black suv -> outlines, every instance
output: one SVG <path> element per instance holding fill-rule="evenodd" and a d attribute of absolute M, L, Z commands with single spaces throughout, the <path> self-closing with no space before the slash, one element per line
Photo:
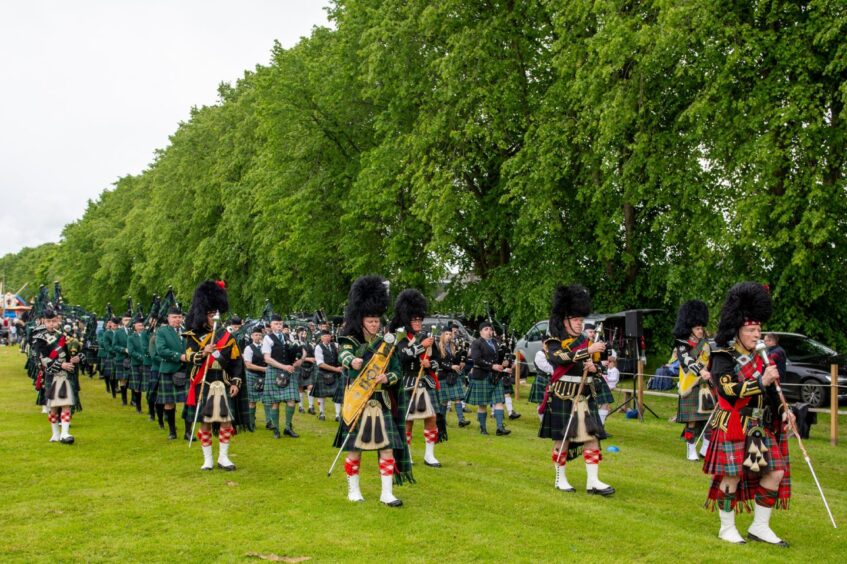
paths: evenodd
<path fill-rule="evenodd" d="M 778 344 L 785 350 L 787 359 L 786 374 L 782 387 L 787 399 L 801 400 L 813 407 L 820 407 L 829 403 L 831 382 L 830 373 L 831 363 L 839 364 L 838 383 L 838 394 L 839 402 L 847 401 L 847 367 L 844 363 L 844 357 L 822 344 L 802 334 L 774 332 L 778 337 Z"/>

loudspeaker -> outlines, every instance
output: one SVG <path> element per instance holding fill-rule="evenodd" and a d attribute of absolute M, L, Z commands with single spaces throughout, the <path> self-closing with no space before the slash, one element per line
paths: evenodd
<path fill-rule="evenodd" d="M 625 336 L 628 338 L 641 338 L 643 335 L 643 316 L 641 311 L 635 310 L 625 311 Z"/>

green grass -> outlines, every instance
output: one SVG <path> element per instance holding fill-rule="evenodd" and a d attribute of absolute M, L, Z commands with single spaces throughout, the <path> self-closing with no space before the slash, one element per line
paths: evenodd
<path fill-rule="evenodd" d="M 34 392 L 22 368 L 23 356 L 12 347 L 0 351 L 0 522 L 3 528 L 0 552 L 2 561 L 241 561 L 250 553 L 310 558 L 316 562 L 353 561 L 600 561 L 719 561 L 732 560 L 833 562 L 847 554 L 843 529 L 833 530 L 796 443 L 792 443 L 794 492 L 791 511 L 776 513 L 772 528 L 793 545 L 788 551 L 759 544 L 734 547 L 717 540 L 718 518 L 702 508 L 709 481 L 696 464 L 685 461 L 678 425 L 667 422 L 676 407 L 670 398 L 647 398 L 662 419 L 648 418 L 642 423 L 613 415 L 607 426 L 620 453 L 605 453 L 599 476 L 619 490 L 611 499 L 554 491 L 550 441 L 535 438 L 538 426 L 531 406 L 522 399 L 517 408 L 524 416 L 511 424 L 511 437 L 479 436 L 475 419 L 469 428 L 457 429 L 454 413 L 449 416 L 450 441 L 437 447 L 442 470 L 415 465 L 417 484 L 394 488 L 405 505 L 399 511 L 379 504 L 379 482 L 374 454 L 364 454 L 362 469 L 363 504 L 347 503 L 343 464 L 329 480 L 325 473 L 336 451 L 330 447 L 336 423 L 297 413 L 294 425 L 303 438 L 274 440 L 267 430 L 235 436 L 231 456 L 240 469 L 234 473 L 200 471 L 201 451 L 181 441 L 168 441 L 159 427 L 108 397 L 100 380 L 83 379 L 83 411 L 74 418 L 72 429 L 77 445 L 49 444 L 49 424 L 34 403 Z M 833 448 L 828 441 L 829 417 L 820 415 L 807 446 L 838 523 L 847 528 L 847 451 L 847 420 L 840 424 L 842 444 Z M 584 487 L 584 464 L 575 460 L 567 475 L 579 491 Z M 423 457 L 422 430 L 416 427 L 413 450 L 416 461 Z M 744 532 L 752 517 L 741 516 L 738 529 Z"/>

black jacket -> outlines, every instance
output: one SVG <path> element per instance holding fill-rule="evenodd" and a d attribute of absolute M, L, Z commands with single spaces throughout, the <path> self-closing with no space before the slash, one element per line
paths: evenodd
<path fill-rule="evenodd" d="M 470 356 L 473 361 L 473 366 L 471 374 L 471 378 L 479 380 L 489 377 L 491 373 L 493 365 L 497 363 L 498 355 L 495 341 L 495 349 L 488 345 L 483 338 L 478 338 L 471 343 Z"/>

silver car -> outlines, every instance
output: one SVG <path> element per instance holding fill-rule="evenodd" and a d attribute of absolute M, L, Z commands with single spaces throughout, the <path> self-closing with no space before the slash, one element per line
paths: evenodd
<path fill-rule="evenodd" d="M 515 354 L 516 362 L 522 363 L 522 375 L 526 369 L 530 374 L 534 374 L 538 371 L 535 366 L 534 360 L 537 353 L 542 347 L 544 339 L 548 336 L 548 320 L 542 320 L 535 323 L 516 343 L 513 352 Z M 585 318 L 585 323 L 591 323 L 595 324 L 607 317 L 604 315 L 595 314 Z"/>

